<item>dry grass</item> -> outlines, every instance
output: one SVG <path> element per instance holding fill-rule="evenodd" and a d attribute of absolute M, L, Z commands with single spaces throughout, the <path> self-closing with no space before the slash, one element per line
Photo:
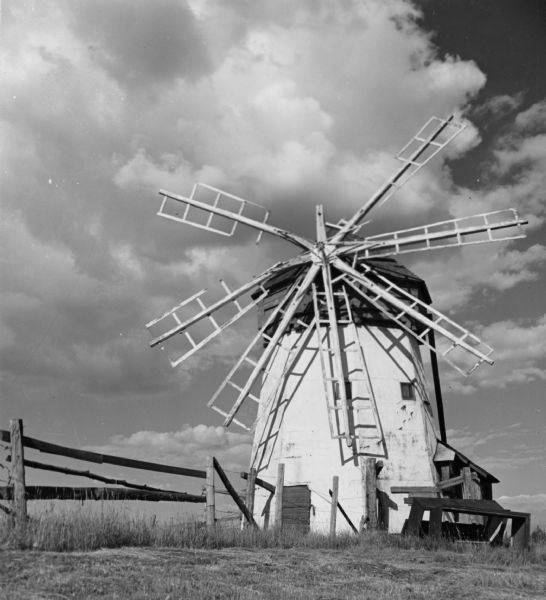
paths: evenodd
<path fill-rule="evenodd" d="M 244 600 L 257 598 L 290 599 L 423 599 L 428 598 L 487 599 L 546 598 L 546 544 L 538 543 L 528 554 L 518 555 L 505 548 L 492 549 L 483 545 L 475 546 L 381 534 L 339 536 L 334 539 L 318 535 L 302 536 L 293 532 L 258 532 L 225 525 L 212 532 L 196 523 L 158 522 L 153 517 L 135 516 L 119 510 L 108 510 L 92 515 L 82 510 L 57 514 L 45 513 L 29 522 L 28 527 L 18 537 L 6 518 L 2 523 L 0 563 L 0 599 L 92 598 L 157 600 L 230 598 Z"/>

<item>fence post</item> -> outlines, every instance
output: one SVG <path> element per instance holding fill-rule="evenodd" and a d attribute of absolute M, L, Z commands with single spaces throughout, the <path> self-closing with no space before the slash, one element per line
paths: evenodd
<path fill-rule="evenodd" d="M 367 519 L 367 526 L 368 530 L 375 530 L 377 527 L 377 507 L 376 474 L 376 458 L 365 458 L 365 476 Z"/>
<path fill-rule="evenodd" d="M 209 456 L 207 458 L 206 481 L 206 525 L 209 530 L 213 530 L 215 527 L 215 496 L 214 473 L 214 468 L 213 457 Z"/>
<path fill-rule="evenodd" d="M 331 502 L 330 525 L 330 536 L 335 538 L 336 532 L 336 520 L 338 499 L 339 477 L 337 476 L 333 476 L 332 485 L 332 492 L 331 496 L 332 500 Z"/>
<path fill-rule="evenodd" d="M 275 527 L 280 529 L 282 526 L 282 502 L 283 498 L 284 478 L 284 464 L 280 462 L 278 466 L 277 477 L 275 495 L 275 518 L 274 523 Z"/>
<path fill-rule="evenodd" d="M 257 471 L 255 468 L 251 468 L 248 475 L 246 495 L 246 505 L 249 512 L 252 516 L 254 512 L 255 490 L 255 486 Z M 250 524 L 246 523 L 246 527 Z"/>
<path fill-rule="evenodd" d="M 17 522 L 22 523 L 26 520 L 27 513 L 25 483 L 24 460 L 23 433 L 23 423 L 22 419 L 10 419 L 11 434 L 11 477 L 13 484 L 13 506 L 15 518 Z"/>

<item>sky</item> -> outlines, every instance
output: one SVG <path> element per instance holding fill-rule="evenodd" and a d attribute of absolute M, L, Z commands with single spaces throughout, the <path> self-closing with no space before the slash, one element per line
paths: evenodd
<path fill-rule="evenodd" d="M 546 333 L 545 282 L 546 85 L 541 64 L 546 53 L 546 9 L 539 0 L 361 1 L 213 0 L 54 0 L 4 0 L 1 7 L 0 152 L 1 268 L 0 311 L 1 425 L 8 429 L 9 418 L 23 418 L 27 435 L 60 444 L 199 468 L 211 453 L 232 473 L 246 469 L 251 440 L 243 430 L 223 430 L 220 417 L 205 406 L 256 326 L 253 318 L 244 320 L 177 369 L 171 369 L 165 350 L 151 349 L 145 324 L 195 292 L 207 287 L 207 302 L 221 295 L 220 277 L 233 288 L 294 251 L 288 244 L 266 236 L 257 247 L 252 232 L 239 228 L 231 239 L 158 218 L 159 188 L 187 195 L 194 181 L 202 181 L 267 207 L 273 224 L 313 237 L 315 204 L 323 204 L 328 222 L 351 215 L 396 168 L 395 155 L 429 117 L 455 115 L 467 125 L 463 133 L 375 214 L 365 233 L 374 234 L 512 206 L 530 222 L 523 240 L 404 256 L 403 263 L 426 280 L 436 307 L 495 347 L 495 366 L 483 366 L 467 379 L 442 364 L 441 370 L 449 442 L 501 479 L 494 494 L 505 506 L 533 512 L 534 522 L 546 524 L 546 412 L 544 407 Z M 150 481 L 151 474 L 135 473 L 134 479 L 195 492 L 195 481 Z M 43 481 L 43 473 L 31 473 L 32 481 Z"/>

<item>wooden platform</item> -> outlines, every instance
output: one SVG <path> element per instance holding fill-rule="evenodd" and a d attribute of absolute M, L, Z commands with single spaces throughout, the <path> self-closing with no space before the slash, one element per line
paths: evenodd
<path fill-rule="evenodd" d="M 485 517 L 484 533 L 486 539 L 490 540 L 500 526 L 503 527 L 508 519 L 512 519 L 511 538 L 513 548 L 520 551 L 528 549 L 530 544 L 530 513 L 516 512 L 505 509 L 494 500 L 480 500 L 422 497 L 414 497 L 406 499 L 411 505 L 411 511 L 404 530 L 407 534 L 419 535 L 423 534 L 422 522 L 424 511 L 430 511 L 430 516 L 428 532 L 430 536 L 439 537 L 441 533 L 442 516 L 444 512 L 471 514 Z"/>

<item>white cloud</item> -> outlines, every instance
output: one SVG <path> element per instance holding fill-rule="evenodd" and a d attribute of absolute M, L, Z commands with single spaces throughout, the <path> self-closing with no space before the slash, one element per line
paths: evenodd
<path fill-rule="evenodd" d="M 485 102 L 472 111 L 474 115 L 491 119 L 495 119 L 503 117 L 512 112 L 520 107 L 524 99 L 524 93 L 518 93 L 512 96 L 505 94 L 497 95 L 487 99 Z"/>
<path fill-rule="evenodd" d="M 473 213 L 484 212 L 511 207 L 517 208 L 521 215 L 529 218 L 531 228 L 535 228 L 543 222 L 546 205 L 544 191 L 546 184 L 546 129 L 544 115 L 546 111 L 546 100 L 541 100 L 517 115 L 511 125 L 497 141 L 493 154 L 494 158 L 483 166 L 482 184 L 480 188 L 470 189 L 463 187 L 458 188 L 450 205 L 452 213 L 456 216 L 463 216 L 468 213 L 468 206 L 473 206 Z"/>
<path fill-rule="evenodd" d="M 214 455 L 225 469 L 233 471 L 247 470 L 251 444 L 250 435 L 230 432 L 219 426 L 215 427 L 201 424 L 192 426 L 184 425 L 179 431 L 161 432 L 144 430 L 136 432 L 128 436 L 117 435 L 112 437 L 106 445 L 88 447 L 87 449 L 99 452 L 147 460 L 191 468 L 205 469 L 207 456 Z"/>
<path fill-rule="evenodd" d="M 506 386 L 546 380 L 546 314 L 535 320 L 531 319 L 518 321 L 508 320 L 497 322 L 482 328 L 477 328 L 474 333 L 491 345 L 495 351 L 492 357 L 496 362 L 492 367 L 485 365 L 473 372 L 471 377 L 465 380 L 450 371 L 445 374 L 445 384 L 454 392 L 465 394 L 471 394 L 480 388 L 497 389 L 504 389 Z"/>
<path fill-rule="evenodd" d="M 509 445 L 512 449 L 517 447 L 519 456 L 514 456 L 515 459 L 530 460 L 530 456 L 539 452 L 539 461 L 546 451 L 540 444 L 541 426 L 534 428 L 517 422 L 500 428 L 485 430 L 477 430 L 468 426 L 461 429 L 447 429 L 447 436 L 450 444 L 465 453 L 474 454 L 483 453 L 487 447 L 494 443 L 500 442 L 502 446 Z"/>
<path fill-rule="evenodd" d="M 483 305 L 493 303 L 498 295 L 493 292 L 501 292 L 512 288 L 519 284 L 539 279 L 546 261 L 546 246 L 535 244 L 522 251 L 506 249 L 505 242 L 498 242 L 490 245 L 486 253 L 483 246 L 466 247 L 447 256 L 439 254 L 434 260 L 432 254 L 413 263 L 412 269 L 427 282 L 435 306 L 438 310 L 452 312 L 465 306 L 471 300 Z"/>
<path fill-rule="evenodd" d="M 518 114 L 515 120 L 515 124 L 519 132 L 526 133 L 535 133 L 537 130 L 544 131 L 546 124 L 546 100 L 539 101 L 526 110 Z"/>
<path fill-rule="evenodd" d="M 539 493 L 535 494 L 522 494 L 511 496 L 505 495 L 498 498 L 499 503 L 504 507 L 515 511 L 526 512 L 531 512 L 531 518 L 532 528 L 537 525 L 543 528 L 546 524 L 546 493 Z"/>

